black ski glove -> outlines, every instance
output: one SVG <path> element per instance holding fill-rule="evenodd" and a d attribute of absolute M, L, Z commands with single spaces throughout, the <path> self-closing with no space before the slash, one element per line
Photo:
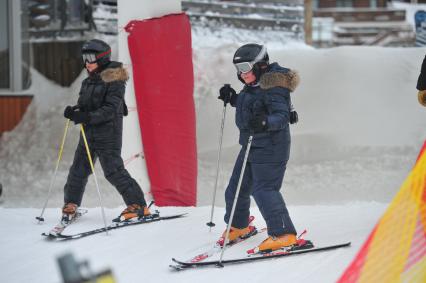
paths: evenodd
<path fill-rule="evenodd" d="M 71 120 L 75 123 L 73 124 L 87 123 L 89 122 L 89 117 L 88 113 L 80 111 L 74 111 L 72 117 L 69 119 Z"/>
<path fill-rule="evenodd" d="M 72 115 L 73 115 L 74 111 L 72 106 L 67 106 L 64 111 L 64 114 L 63 114 L 65 118 L 70 119 L 71 119 Z"/>
<path fill-rule="evenodd" d="M 257 114 L 252 117 L 249 121 L 249 125 L 250 131 L 256 133 L 260 133 L 266 131 L 267 127 L 267 114 L 266 116 L 263 112 L 262 114 Z"/>
<path fill-rule="evenodd" d="M 229 85 L 231 84 L 225 84 L 224 86 L 220 88 L 219 92 L 220 94 L 218 97 L 218 99 L 222 100 L 224 102 L 224 106 L 225 105 L 229 103 L 231 104 L 231 106 L 235 107 L 237 98 L 239 96 L 235 93 L 237 92 Z"/>
<path fill-rule="evenodd" d="M 298 115 L 297 111 L 294 110 L 290 112 L 290 124 L 294 124 L 298 122 Z"/>

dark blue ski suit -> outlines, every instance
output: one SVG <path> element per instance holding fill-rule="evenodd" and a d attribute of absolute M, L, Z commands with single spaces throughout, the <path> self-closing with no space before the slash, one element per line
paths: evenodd
<path fill-rule="evenodd" d="M 290 151 L 290 141 L 289 119 L 291 103 L 290 98 L 290 92 L 296 88 L 299 80 L 297 73 L 280 66 L 276 63 L 272 63 L 261 77 L 257 86 L 245 86 L 239 94 L 236 104 L 236 124 L 240 131 L 239 143 L 242 147 L 236 161 L 230 181 L 225 193 L 226 209 L 225 222 L 228 223 L 236 191 L 248 140 L 250 135 L 249 122 L 253 115 L 263 111 L 267 116 L 267 127 L 264 132 L 253 134 L 253 139 L 247 162 L 232 224 L 236 228 L 243 228 L 248 226 L 250 202 L 250 194 L 253 196 L 267 225 L 269 235 L 276 236 L 287 234 L 297 234 L 280 191 Z"/>

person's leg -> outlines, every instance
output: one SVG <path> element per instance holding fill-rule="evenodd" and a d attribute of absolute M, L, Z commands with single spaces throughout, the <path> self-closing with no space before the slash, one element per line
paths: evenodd
<path fill-rule="evenodd" d="M 75 152 L 72 166 L 70 168 L 68 176 L 67 181 L 64 187 L 64 200 L 65 204 L 70 203 L 76 204 L 77 206 L 81 206 L 82 199 L 89 175 L 92 173 L 91 168 L 84 145 L 81 140 L 80 141 Z M 95 162 L 96 158 L 92 151 L 93 162 Z"/>
<path fill-rule="evenodd" d="M 247 227 L 249 223 L 250 207 L 251 181 L 251 169 L 250 163 L 247 163 L 245 170 L 244 175 L 239 193 L 235 210 L 234 215 L 231 226 L 239 229 Z M 230 181 L 226 189 L 225 194 L 226 211 L 224 219 L 226 223 L 228 223 L 237 188 L 240 175 L 242 168 L 244 158 L 245 150 L 242 149 L 239 154 L 236 161 Z"/>
<path fill-rule="evenodd" d="M 286 234 L 295 234 L 297 233 L 289 215 L 286 205 L 280 191 L 286 167 L 286 162 L 279 163 L 266 163 L 262 164 L 256 163 L 252 163 L 253 181 L 253 196 L 266 222 L 268 230 L 268 234 L 272 236 L 278 236 Z"/>
<path fill-rule="evenodd" d="M 124 201 L 127 206 L 136 204 L 145 207 L 146 203 L 143 192 L 137 182 L 132 178 L 128 172 L 124 167 L 123 161 L 121 157 L 120 150 L 98 150 L 97 153 L 99 157 L 100 162 L 106 178 L 117 190 L 121 195 Z"/>

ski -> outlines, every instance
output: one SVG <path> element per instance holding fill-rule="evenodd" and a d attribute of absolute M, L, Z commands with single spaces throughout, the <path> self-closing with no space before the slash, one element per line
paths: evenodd
<path fill-rule="evenodd" d="M 159 214 L 154 214 L 147 216 L 135 221 L 123 222 L 114 223 L 108 226 L 92 230 L 71 235 L 60 234 L 54 235 L 43 233 L 42 235 L 47 237 L 48 239 L 58 241 L 65 241 L 69 240 L 78 239 L 89 236 L 112 230 L 130 226 L 149 223 L 164 220 L 169 220 L 179 218 L 187 215 L 187 213 L 178 214 L 167 216 L 159 216 Z"/>
<path fill-rule="evenodd" d="M 82 215 L 86 214 L 88 211 L 89 210 L 85 209 L 78 208 L 75 217 L 68 221 L 63 216 L 60 222 L 56 225 L 47 233 L 43 233 L 43 235 L 48 236 L 52 236 L 54 237 L 60 234 L 70 225 L 74 223 L 79 219 L 80 219 Z"/>
<path fill-rule="evenodd" d="M 222 267 L 227 264 L 235 264 L 275 258 L 304 254 L 314 252 L 326 251 L 350 246 L 351 242 L 347 242 L 345 243 L 339 244 L 320 247 L 316 247 L 304 249 L 291 250 L 278 250 L 273 252 L 265 253 L 260 253 L 252 254 L 248 256 L 240 258 L 218 261 L 211 261 L 195 262 L 195 263 L 180 261 L 174 258 L 171 260 L 177 264 L 172 264 L 169 266 L 175 270 L 183 270 L 192 268 L 212 266 Z"/>

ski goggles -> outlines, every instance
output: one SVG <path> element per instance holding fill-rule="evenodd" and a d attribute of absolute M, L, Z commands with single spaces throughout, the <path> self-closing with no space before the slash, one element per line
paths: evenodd
<path fill-rule="evenodd" d="M 82 58 L 84 63 L 88 63 L 91 64 L 96 62 L 97 61 L 97 57 L 96 54 L 92 53 L 84 53 L 83 55 L 82 53 Z"/>
<path fill-rule="evenodd" d="M 250 62 L 240 62 L 242 63 L 237 63 L 233 65 L 236 67 L 238 73 L 246 73 L 250 72 L 253 68 L 253 64 Z"/>
<path fill-rule="evenodd" d="M 84 53 L 82 54 L 82 58 L 84 63 L 91 63 L 89 64 L 95 63 L 101 58 L 111 53 L 111 49 L 108 50 L 102 53 L 96 55 L 95 53 Z"/>
<path fill-rule="evenodd" d="M 245 62 L 235 63 L 234 66 L 236 67 L 237 71 L 239 74 L 243 73 L 247 73 L 251 71 L 256 63 L 262 60 L 266 54 L 267 52 L 266 47 L 264 46 L 262 46 L 262 48 L 259 53 L 254 59 L 253 61 L 249 62 Z"/>

